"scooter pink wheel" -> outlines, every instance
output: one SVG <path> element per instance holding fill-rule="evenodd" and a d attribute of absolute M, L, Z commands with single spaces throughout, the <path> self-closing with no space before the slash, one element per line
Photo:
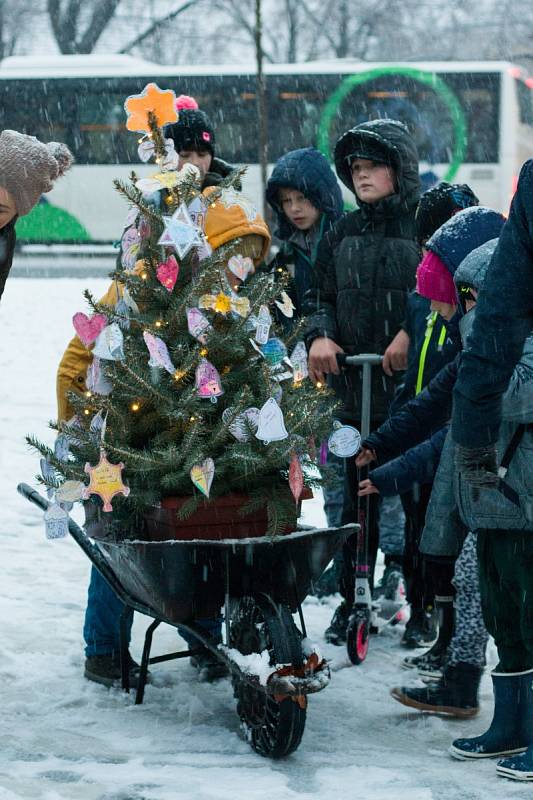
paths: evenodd
<path fill-rule="evenodd" d="M 355 665 L 361 664 L 367 657 L 369 646 L 369 625 L 367 620 L 360 620 L 349 626 L 347 633 L 347 651 L 351 662 Z"/>

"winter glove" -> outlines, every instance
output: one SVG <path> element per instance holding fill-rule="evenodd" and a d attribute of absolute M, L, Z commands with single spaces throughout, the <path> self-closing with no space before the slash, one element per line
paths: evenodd
<path fill-rule="evenodd" d="M 462 476 L 471 486 L 479 488 L 488 488 L 498 486 L 500 479 L 498 475 L 497 456 L 495 446 L 491 445 L 477 448 L 472 448 L 456 445 L 455 450 L 455 466 Z"/>

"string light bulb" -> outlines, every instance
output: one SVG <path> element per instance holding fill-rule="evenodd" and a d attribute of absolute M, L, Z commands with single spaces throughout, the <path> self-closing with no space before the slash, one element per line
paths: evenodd
<path fill-rule="evenodd" d="M 148 275 L 146 271 L 143 271 L 140 276 L 142 280 L 146 280 L 148 277 Z"/>
<path fill-rule="evenodd" d="M 199 352 L 200 356 L 205 357 L 208 355 L 208 349 L 204 347 L 202 348 L 201 348 Z"/>
<path fill-rule="evenodd" d="M 317 381 L 316 383 L 316 387 L 317 389 L 321 389 L 323 386 L 322 382 L 321 381 Z"/>
<path fill-rule="evenodd" d="M 138 412 L 140 408 L 140 404 L 136 401 L 131 404 L 130 408 L 132 412 Z"/>
<path fill-rule="evenodd" d="M 190 423 L 191 422 L 193 422 L 197 419 L 196 418 L 194 415 L 189 418 Z"/>
<path fill-rule="evenodd" d="M 91 391 L 89 390 L 88 389 L 85 393 L 85 395 L 87 398 L 91 398 L 93 395 Z"/>
<path fill-rule="evenodd" d="M 155 323 L 155 327 L 157 328 L 161 328 L 163 326 L 163 322 L 160 320 L 156 320 Z"/>
<path fill-rule="evenodd" d="M 85 416 L 89 416 L 91 412 L 90 413 L 90 409 L 86 408 L 83 411 L 83 412 Z"/>

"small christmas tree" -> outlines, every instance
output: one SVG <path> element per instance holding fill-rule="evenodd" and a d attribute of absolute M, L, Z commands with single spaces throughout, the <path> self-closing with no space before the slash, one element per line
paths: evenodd
<path fill-rule="evenodd" d="M 307 376 L 305 346 L 298 339 L 301 325 L 294 324 L 285 340 L 275 315 L 289 323 L 293 311 L 282 278 L 255 269 L 252 259 L 242 253 L 246 237 L 237 237 L 212 250 L 205 229 L 209 230 L 209 215 L 227 215 L 235 205 L 249 220 L 264 224 L 251 203 L 237 191 L 243 171 L 236 171 L 216 188 L 201 192 L 198 171 L 188 166 L 176 172 L 177 160 L 170 141 L 163 138 L 162 125 L 173 120 L 168 94 L 151 85 L 141 95 L 127 100 L 128 128 L 145 132 L 139 153 L 153 155 L 161 170 L 151 178 L 139 180 L 133 172 L 130 183 L 115 183 L 131 207 L 122 241 L 121 259 L 113 276 L 117 288 L 115 305 L 103 305 L 84 292 L 94 316 L 75 315 L 76 330 L 88 343 L 96 336 L 85 396 L 70 395 L 76 418 L 58 427 L 60 432 L 54 451 L 31 437 L 27 440 L 40 451 L 46 462 L 42 480 L 61 499 L 88 499 L 107 512 L 114 492 L 111 518 L 115 532 L 134 531 L 144 513 L 167 496 L 189 497 L 178 513 L 183 519 L 214 498 L 236 492 L 249 495 L 242 515 L 267 506 L 270 533 L 277 534 L 295 522 L 295 504 L 305 488 L 319 484 L 315 446 L 331 433 L 334 401 L 328 389 L 314 387 Z M 118 465 L 110 479 L 107 463 L 124 466 L 123 479 L 128 488 L 124 494 Z M 99 490 L 108 483 L 107 497 Z"/>

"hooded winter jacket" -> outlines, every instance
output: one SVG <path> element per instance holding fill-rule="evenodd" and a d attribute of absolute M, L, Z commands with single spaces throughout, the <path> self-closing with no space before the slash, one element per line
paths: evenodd
<path fill-rule="evenodd" d="M 476 312 L 476 317 L 469 348 L 463 360 L 455 392 L 453 423 L 453 439 L 462 446 L 478 448 L 496 441 L 501 417 L 501 397 L 522 351 L 524 342 L 533 329 L 533 159 L 526 162 L 522 168 L 508 219 L 501 236 Z"/>
<path fill-rule="evenodd" d="M 284 267 L 292 264 L 292 285 L 288 288 L 296 308 L 297 315 L 301 317 L 304 295 L 310 287 L 318 248 L 324 235 L 343 214 L 343 205 L 342 194 L 336 178 L 326 158 L 320 151 L 310 147 L 292 151 L 279 158 L 267 183 L 266 196 L 268 202 L 276 214 L 278 227 L 274 234 L 282 241 L 282 247 L 271 264 L 271 268 Z M 314 230 L 308 231 L 299 231 L 289 220 L 283 211 L 279 199 L 280 188 L 289 188 L 301 192 L 322 215 Z"/>
<path fill-rule="evenodd" d="M 352 190 L 349 167 L 346 157 L 363 146 L 367 149 L 375 145 L 387 154 L 396 176 L 396 192 L 374 204 L 359 202 L 359 208 L 338 221 L 324 237 L 318 251 L 312 284 L 304 299 L 304 313 L 309 315 L 305 339 L 309 349 L 315 338 L 324 337 L 332 339 L 348 354 L 373 353 L 382 354 L 399 329 L 404 316 L 407 293 L 413 288 L 420 253 L 416 241 L 415 212 L 419 197 L 418 157 L 414 141 L 404 125 L 395 121 L 378 120 L 359 125 L 342 136 L 335 149 L 335 162 L 338 175 Z M 359 371 L 350 370 L 333 382 L 344 403 L 343 418 L 358 422 L 361 415 L 361 376 Z M 379 422 L 386 418 L 396 381 L 375 368 L 372 383 L 372 421 Z"/>

